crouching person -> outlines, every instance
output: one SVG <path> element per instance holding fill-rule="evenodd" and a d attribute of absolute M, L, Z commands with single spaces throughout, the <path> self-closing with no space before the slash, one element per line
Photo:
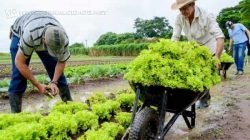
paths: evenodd
<path fill-rule="evenodd" d="M 27 79 L 36 87 L 41 94 L 45 94 L 47 89 L 50 89 L 53 95 L 59 94 L 62 100 L 66 102 L 72 100 L 66 78 L 63 73 L 66 63 L 70 56 L 68 45 L 69 41 L 66 33 L 62 26 L 57 19 L 49 13 L 44 11 L 31 11 L 16 19 L 14 23 L 11 27 L 11 31 L 10 35 L 11 41 L 10 50 L 12 62 L 12 73 L 10 85 L 8 92 L 9 92 L 9 99 L 11 108 L 11 112 L 16 113 L 21 112 L 22 101 L 22 97 L 26 89 L 27 85 Z M 42 84 L 37 81 L 29 68 L 29 64 L 32 54 L 35 51 L 41 60 L 51 80 L 50 85 L 46 85 Z"/>

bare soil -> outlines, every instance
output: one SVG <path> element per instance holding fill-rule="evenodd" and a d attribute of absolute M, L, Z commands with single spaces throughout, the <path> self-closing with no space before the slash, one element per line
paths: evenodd
<path fill-rule="evenodd" d="M 233 65 L 228 71 L 227 79 L 223 80 L 221 84 L 214 86 L 210 91 L 212 96 L 210 105 L 208 108 L 197 110 L 196 127 L 191 130 L 188 129 L 182 117 L 178 118 L 178 119 L 167 134 L 165 139 L 176 140 L 213 140 L 217 139 L 224 140 L 246 140 L 250 139 L 250 123 L 249 119 L 250 115 L 250 66 L 246 66 L 246 69 L 244 75 L 234 75 L 235 69 Z M 129 88 L 129 84 L 121 77 L 116 78 L 94 81 L 88 81 L 83 85 L 79 85 L 71 86 L 71 91 L 74 101 L 85 101 L 87 97 L 96 92 L 104 92 L 105 94 L 109 94 L 114 93 L 121 90 Z M 42 95 L 35 93 L 26 95 L 23 99 L 23 111 L 30 111 L 34 112 L 39 110 L 42 111 L 47 111 L 61 98 L 57 97 L 53 99 L 49 99 Z M 9 112 L 10 110 L 8 99 L 4 98 L 0 98 L 0 113 Z M 167 113 L 167 116 L 170 117 L 171 115 Z"/>

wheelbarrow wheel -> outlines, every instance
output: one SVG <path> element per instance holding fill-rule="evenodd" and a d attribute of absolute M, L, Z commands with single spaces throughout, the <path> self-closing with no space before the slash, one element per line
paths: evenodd
<path fill-rule="evenodd" d="M 151 140 L 156 139 L 157 131 L 159 123 L 159 116 L 158 116 L 156 111 L 151 108 L 145 107 L 147 108 L 145 108 L 136 114 L 133 124 L 132 123 L 130 131 L 129 134 L 129 140 Z"/>

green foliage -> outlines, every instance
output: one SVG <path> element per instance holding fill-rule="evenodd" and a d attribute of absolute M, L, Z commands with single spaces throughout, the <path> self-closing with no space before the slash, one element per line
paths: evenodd
<path fill-rule="evenodd" d="M 124 133 L 124 128 L 120 125 L 115 123 L 109 122 L 111 123 L 103 123 L 101 128 L 97 130 L 91 130 L 87 131 L 85 137 L 87 138 L 81 138 L 79 139 L 94 140 L 100 140 L 100 137 L 103 140 L 112 140 L 116 139 L 116 138 L 120 133 L 120 135 Z M 84 137 L 83 135 L 82 137 Z"/>
<path fill-rule="evenodd" d="M 51 113 L 58 112 L 65 114 L 67 113 L 70 114 L 75 114 L 75 113 L 80 111 L 85 110 L 88 108 L 88 105 L 80 102 L 74 102 L 70 101 L 66 102 L 61 101 L 59 102 L 51 109 Z"/>
<path fill-rule="evenodd" d="M 75 43 L 69 46 L 71 48 L 81 48 L 85 47 L 83 43 Z"/>
<path fill-rule="evenodd" d="M 0 88 L 8 87 L 10 83 L 10 80 L 6 78 L 2 80 L 0 80 Z"/>
<path fill-rule="evenodd" d="M 107 45 L 102 45 L 91 47 L 90 50 L 89 55 L 94 56 L 137 56 L 140 52 L 141 50 L 146 49 L 149 47 L 147 46 L 151 43 L 125 43 L 127 44 L 123 44 Z"/>
<path fill-rule="evenodd" d="M 102 103 L 106 102 L 107 100 L 107 99 L 102 93 L 98 92 L 95 93 L 87 99 L 89 100 L 91 105 L 93 104 Z"/>
<path fill-rule="evenodd" d="M 112 32 L 108 32 L 104 34 L 99 37 L 95 44 L 96 45 L 111 45 L 115 44 L 117 38 L 117 34 Z"/>
<path fill-rule="evenodd" d="M 209 50 L 207 46 L 201 46 L 194 42 L 173 42 L 170 40 L 162 40 L 159 42 L 151 45 L 148 50 L 142 51 L 140 55 L 128 66 L 128 71 L 125 75 L 125 77 L 129 82 L 140 83 L 146 86 L 156 85 L 165 87 L 174 88 L 189 89 L 195 91 L 202 91 L 206 89 L 210 89 L 216 83 L 220 82 L 220 78 L 217 71 L 216 66 L 216 61 L 213 57 Z"/>
<path fill-rule="evenodd" d="M 132 107 L 135 99 L 135 94 L 125 93 L 123 93 L 119 95 L 116 97 L 116 99 L 121 105 L 121 107 Z"/>
<path fill-rule="evenodd" d="M 220 59 L 221 62 L 225 62 L 234 63 L 234 58 L 226 53 L 224 52 L 223 52 L 220 58 Z"/>
<path fill-rule="evenodd" d="M 242 0 L 239 4 L 241 14 L 240 18 L 240 22 L 246 26 L 248 28 L 250 28 L 250 18 L 249 20 L 250 14 L 250 0 Z"/>
<path fill-rule="evenodd" d="M 98 45 L 111 45 L 124 43 L 128 43 L 134 41 L 136 39 L 136 35 L 133 33 L 127 33 L 117 34 L 112 32 L 108 32 L 104 34 L 99 37 L 95 44 L 95 46 Z"/>
<path fill-rule="evenodd" d="M 51 113 L 47 116 L 41 119 L 39 123 L 44 126 L 47 131 L 47 135 L 48 135 L 50 139 L 57 140 L 70 140 L 69 134 L 76 134 L 77 130 L 77 123 L 75 119 L 72 114 L 64 114 L 60 112 L 55 112 Z"/>
<path fill-rule="evenodd" d="M 117 113 L 117 115 L 115 116 L 115 120 L 122 126 L 124 126 L 124 128 L 128 128 L 130 124 L 131 120 L 131 113 L 125 112 L 121 112 Z"/>
<path fill-rule="evenodd" d="M 101 120 L 105 120 L 105 119 L 109 120 L 111 116 L 111 114 L 120 109 L 120 107 L 119 109 L 120 105 L 119 102 L 110 100 L 108 100 L 104 103 L 100 103 L 94 104 L 93 103 L 92 110 Z"/>
<path fill-rule="evenodd" d="M 24 112 L 16 114 L 0 114 L 0 130 L 15 125 L 19 123 L 24 123 L 37 122 L 42 118 L 41 114 L 37 113 L 33 114 Z"/>
<path fill-rule="evenodd" d="M 2 130 L 0 130 L 0 138 L 3 140 L 34 140 L 47 139 L 47 136 L 45 126 L 36 122 L 29 122 L 31 123 L 25 122 L 27 123 L 21 123 L 11 126 L 6 129 Z"/>
<path fill-rule="evenodd" d="M 70 50 L 69 48 L 71 54 L 76 55 L 80 54 L 83 55 L 88 55 L 89 50 L 87 50 L 89 49 L 85 47 L 83 43 L 76 43 L 72 44 L 70 47 L 69 45 Z"/>
<path fill-rule="evenodd" d="M 146 20 L 145 20 L 138 18 L 135 21 L 134 25 L 136 30 L 136 34 L 139 36 L 143 38 L 162 37 L 167 38 L 171 38 L 172 34 L 172 28 L 169 24 L 168 20 L 164 17 L 154 17 L 154 19 Z"/>
<path fill-rule="evenodd" d="M 89 111 L 85 110 L 81 111 L 80 111 L 75 114 L 74 117 L 77 123 L 78 127 L 78 129 L 85 130 L 90 129 L 94 129 L 98 128 L 98 116 L 97 116 L 93 113 Z"/>
<path fill-rule="evenodd" d="M 120 74 L 122 74 L 124 73 L 126 68 L 126 64 L 111 64 L 109 65 L 95 65 L 85 66 L 69 67 L 65 68 L 64 72 L 67 78 L 68 76 L 69 80 L 69 83 L 79 84 L 84 83 L 84 79 L 89 78 L 97 79 L 99 78 L 110 77 L 114 77 Z"/>
<path fill-rule="evenodd" d="M 48 84 L 49 82 L 49 80 L 46 75 L 42 74 L 44 75 L 36 75 L 35 77 L 37 80 L 38 81 L 43 84 Z"/>

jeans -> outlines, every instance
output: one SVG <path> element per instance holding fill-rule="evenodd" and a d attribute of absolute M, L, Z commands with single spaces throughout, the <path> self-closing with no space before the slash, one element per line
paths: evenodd
<path fill-rule="evenodd" d="M 12 72 L 10 85 L 8 90 L 9 94 L 23 94 L 25 91 L 27 87 L 27 79 L 22 76 L 22 75 L 17 68 L 15 64 L 15 59 L 19 46 L 18 46 L 20 38 L 18 37 L 13 34 L 11 39 L 11 43 L 10 50 L 12 62 Z M 55 69 L 56 63 L 57 65 L 57 60 L 56 58 L 49 55 L 48 51 L 38 51 L 37 54 L 41 60 L 51 80 L 52 79 L 53 79 Z M 68 88 L 67 80 L 66 79 L 64 75 L 65 74 L 62 74 L 59 79 L 58 82 L 58 88 Z M 29 57 L 26 61 L 26 64 L 29 65 L 30 59 Z"/>
<path fill-rule="evenodd" d="M 244 71 L 244 62 L 245 54 L 245 50 L 247 46 L 247 42 L 243 42 L 245 43 L 235 44 L 233 46 L 233 52 L 234 60 L 236 65 L 237 71 Z"/>

